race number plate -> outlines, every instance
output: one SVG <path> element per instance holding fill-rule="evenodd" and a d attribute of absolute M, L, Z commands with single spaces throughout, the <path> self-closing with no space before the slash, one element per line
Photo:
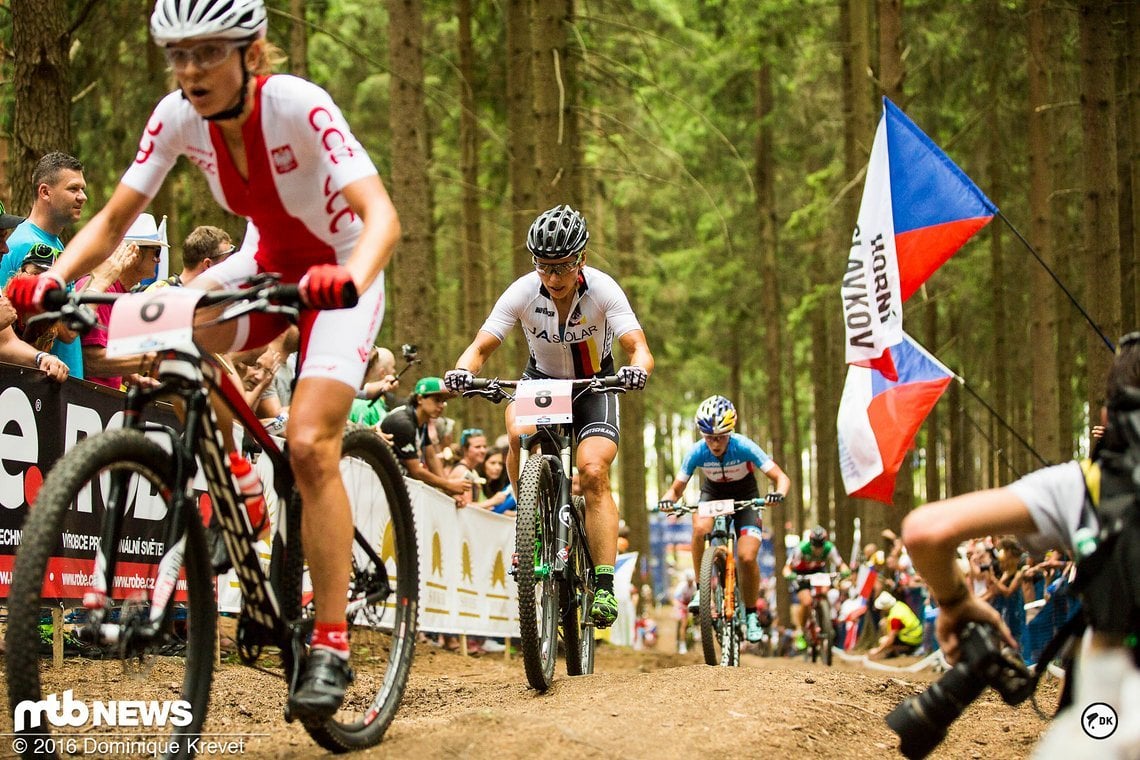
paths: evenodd
<path fill-rule="evenodd" d="M 571 380 L 524 380 L 518 383 L 515 398 L 515 420 L 517 425 L 548 425 L 572 422 L 572 397 L 573 385 Z"/>
<path fill-rule="evenodd" d="M 106 357 L 113 358 L 169 349 L 197 352 L 192 341 L 195 308 L 205 291 L 187 288 L 167 287 L 154 291 L 120 296 L 113 306 L 108 333 Z"/>
<path fill-rule="evenodd" d="M 814 587 L 826 587 L 830 588 L 831 584 L 831 578 L 829 574 L 825 573 L 815 573 L 810 576 L 810 584 Z"/>
<path fill-rule="evenodd" d="M 735 510 L 734 500 L 728 499 L 726 500 L 713 500 L 700 502 L 698 506 L 698 515 L 702 517 L 714 517 L 733 514 Z"/>

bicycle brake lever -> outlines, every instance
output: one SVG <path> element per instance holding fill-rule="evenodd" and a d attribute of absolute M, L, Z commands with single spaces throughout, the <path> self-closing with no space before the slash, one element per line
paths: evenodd
<path fill-rule="evenodd" d="M 76 305 L 67 303 L 53 316 L 63 321 L 66 327 L 74 332 L 85 334 L 98 325 L 97 314 L 91 309 L 84 305 Z M 29 320 L 29 326 L 34 320 L 40 317 L 35 317 Z M 46 318 L 50 315 L 39 315 Z"/>

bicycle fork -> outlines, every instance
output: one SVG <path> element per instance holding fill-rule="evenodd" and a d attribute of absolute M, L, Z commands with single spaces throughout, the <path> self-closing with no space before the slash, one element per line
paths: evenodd
<path fill-rule="evenodd" d="M 735 564 L 734 553 L 729 546 L 726 551 L 726 563 L 724 596 L 725 618 L 728 623 L 731 623 L 734 617 L 735 607 Z"/>

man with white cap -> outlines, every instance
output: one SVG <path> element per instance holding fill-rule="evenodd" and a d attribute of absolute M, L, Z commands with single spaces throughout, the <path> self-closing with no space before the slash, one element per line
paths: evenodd
<path fill-rule="evenodd" d="M 99 267 L 93 275 L 79 281 L 79 288 L 102 290 L 108 293 L 127 293 L 145 279 L 153 278 L 164 248 L 168 248 L 164 229 L 160 229 L 151 213 L 142 213 L 128 230 L 122 242 L 107 262 L 110 267 Z M 109 322 L 112 304 L 96 306 L 98 325 L 81 338 L 86 380 L 117 389 L 124 383 L 146 382 L 136 374 L 142 363 L 137 355 L 112 359 L 106 356 L 108 332 L 106 326 Z"/>
<path fill-rule="evenodd" d="M 875 600 L 875 608 L 885 614 L 884 624 L 885 632 L 879 641 L 878 646 L 868 651 L 868 657 L 872 659 L 913 653 L 922 642 L 923 628 L 920 620 L 910 607 L 884 590 Z"/>

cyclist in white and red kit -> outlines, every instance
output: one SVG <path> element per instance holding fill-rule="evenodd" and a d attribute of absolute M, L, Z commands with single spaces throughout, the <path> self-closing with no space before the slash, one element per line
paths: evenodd
<path fill-rule="evenodd" d="M 304 504 L 302 538 L 313 582 L 316 613 L 311 647 L 289 709 L 306 722 L 320 722 L 337 712 L 351 679 L 345 610 L 351 563 L 353 520 L 339 471 L 343 429 L 384 312 L 384 269 L 401 234 L 397 214 L 373 164 L 327 92 L 294 76 L 270 74 L 279 52 L 266 41 L 267 18 L 264 0 L 157 0 L 150 24 L 153 39 L 163 48 L 179 87 L 158 103 L 146 125 L 134 159 L 106 206 L 77 234 L 50 270 L 17 288 L 12 300 L 26 311 L 41 311 L 44 294 L 90 271 L 113 250 L 135 218 L 146 208 L 180 155 L 200 168 L 218 204 L 249 222 L 241 250 L 196 279 L 192 287 L 207 289 L 236 286 L 258 272 L 278 272 L 285 283 L 298 283 L 304 307 L 301 313 L 301 354 L 289 425 L 289 455 Z M 205 349 L 224 352 L 265 345 L 288 325 L 280 315 L 255 314 L 196 332 L 196 339 Z"/>

